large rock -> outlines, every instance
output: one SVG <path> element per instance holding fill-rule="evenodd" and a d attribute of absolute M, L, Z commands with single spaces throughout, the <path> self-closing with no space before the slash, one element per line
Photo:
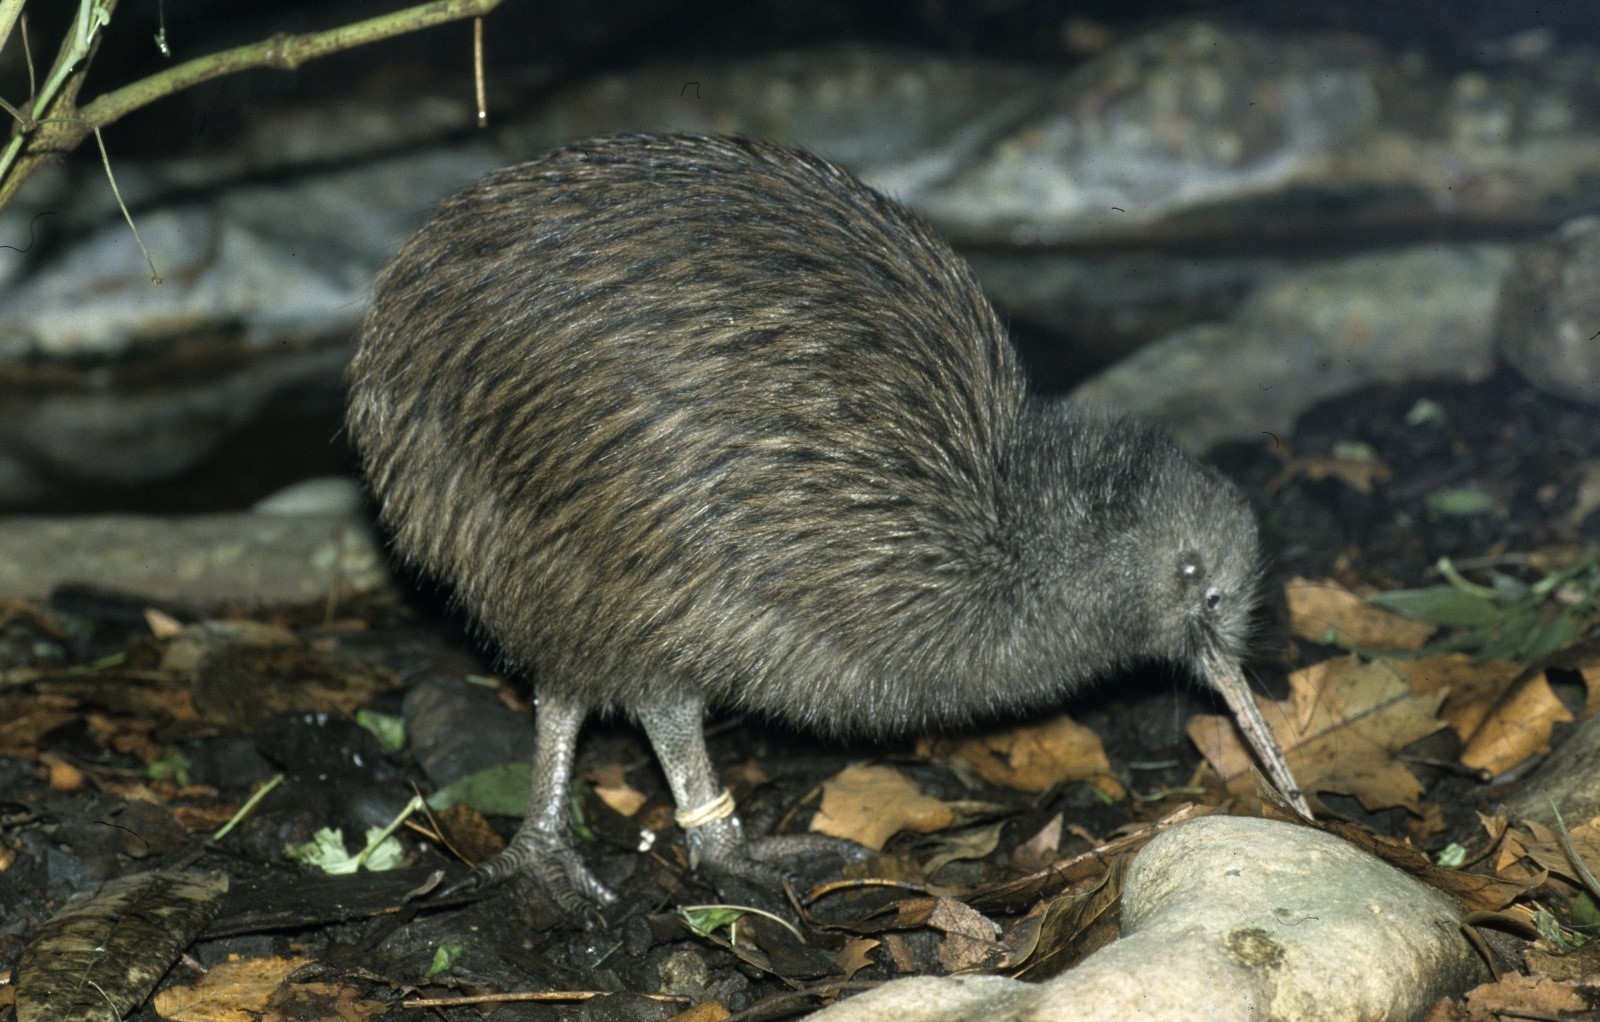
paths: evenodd
<path fill-rule="evenodd" d="M 1460 993 L 1488 976 L 1486 968 L 1459 931 L 1464 909 L 1444 895 L 1336 837 L 1308 827 L 1258 819 L 1210 816 L 1170 827 L 1138 854 L 1125 881 L 1121 938 L 1091 955 L 1074 969 L 1038 986 L 989 976 L 896 981 L 810 1016 L 817 1022 L 1118 1022 L 1189 1022 L 1196 1019 L 1270 1019 L 1276 1022 L 1340 1022 L 1382 1018 L 1391 1022 L 1419 1019 L 1437 999 Z"/>
<path fill-rule="evenodd" d="M 1200 451 L 1219 441 L 1288 433 L 1299 413 L 1321 400 L 1368 384 L 1400 382 L 1421 377 L 1445 377 L 1470 381 L 1485 377 L 1493 367 L 1491 331 L 1497 294 L 1513 255 L 1505 245 L 1426 246 L 1352 257 L 1286 273 L 1254 290 L 1227 321 L 1189 327 L 1145 348 L 1074 390 L 1071 400 L 1082 405 L 1162 419 L 1184 445 Z"/>
<path fill-rule="evenodd" d="M 1524 248 L 1504 286 L 1496 323 L 1496 341 L 1500 357 L 1539 387 L 1553 393 L 1594 404 L 1600 402 L 1600 218 L 1583 218 L 1567 224 L 1554 238 Z"/>

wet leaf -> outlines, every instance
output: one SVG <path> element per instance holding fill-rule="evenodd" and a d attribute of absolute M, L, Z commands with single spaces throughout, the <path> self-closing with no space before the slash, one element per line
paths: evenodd
<path fill-rule="evenodd" d="M 127 1015 L 140 1005 L 182 951 L 215 915 L 229 883 L 223 874 L 200 875 L 174 872 L 142 873 L 107 882 L 91 895 L 77 898 L 42 926 L 23 952 L 16 973 L 16 1009 L 18 1022 L 98 1022 Z"/>

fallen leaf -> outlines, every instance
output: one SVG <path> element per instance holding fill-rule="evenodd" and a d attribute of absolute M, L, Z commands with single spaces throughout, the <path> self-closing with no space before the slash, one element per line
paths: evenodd
<path fill-rule="evenodd" d="M 1054 861 L 1058 856 L 1064 825 L 1064 815 L 1058 812 L 1032 837 L 1016 846 L 1012 853 L 1011 864 L 1014 869 L 1023 873 L 1032 872 Z"/>
<path fill-rule="evenodd" d="M 1364 664 L 1354 656 L 1325 661 L 1290 675 L 1290 699 L 1281 703 L 1255 698 L 1305 792 L 1330 791 L 1354 795 L 1369 812 L 1400 805 L 1420 814 L 1421 783 L 1392 755 L 1403 747 L 1447 725 L 1435 717 L 1445 692 L 1417 697 L 1391 663 L 1380 661 Z M 1234 794 L 1248 794 L 1254 787 L 1253 761 L 1229 717 L 1203 715 L 1190 719 L 1188 734 Z"/>
<path fill-rule="evenodd" d="M 1464 743 L 1471 739 L 1523 669 L 1522 665 L 1503 660 L 1478 661 L 1460 652 L 1446 655 L 1406 661 L 1396 661 L 1392 664 L 1407 680 L 1413 693 L 1423 696 L 1445 691 L 1447 695 L 1438 715 L 1453 728 Z"/>
<path fill-rule="evenodd" d="M 854 763 L 824 783 L 821 804 L 811 824 L 810 830 L 831 836 L 845 838 L 877 851 L 895 834 L 905 830 L 927 833 L 943 829 L 955 821 L 955 813 L 941 801 L 923 794 L 912 780 L 893 767 Z"/>
<path fill-rule="evenodd" d="M 872 938 L 858 937 L 850 940 L 833 957 L 833 961 L 843 972 L 846 979 L 853 977 L 855 973 L 873 963 L 869 953 L 880 945 L 881 941 Z"/>
<path fill-rule="evenodd" d="M 223 961 L 214 965 L 194 983 L 166 988 L 154 995 L 154 1006 L 158 1014 L 171 1022 L 254 1022 L 267 1007 L 270 998 L 292 972 L 308 963 L 310 959 L 298 958 L 263 957 Z"/>
<path fill-rule="evenodd" d="M 1312 454 L 1297 457 L 1288 462 L 1267 485 L 1266 492 L 1272 495 L 1299 476 L 1313 482 L 1330 478 L 1339 480 L 1362 494 L 1371 494 L 1375 483 L 1386 483 L 1392 476 L 1392 470 L 1382 462 L 1370 457 L 1344 457 L 1327 454 Z"/>
<path fill-rule="evenodd" d="M 1550 750 L 1549 740 L 1555 724 L 1572 722 L 1575 718 L 1552 692 L 1544 675 L 1540 674 L 1525 681 L 1506 699 L 1496 706 L 1494 713 L 1484 720 L 1468 741 L 1459 758 L 1463 764 L 1484 770 L 1496 777 L 1531 757 L 1547 754 Z"/>
<path fill-rule="evenodd" d="M 1090 953 L 1120 936 L 1119 913 L 1126 869 L 1133 856 L 1122 855 L 1113 859 L 1105 875 L 1087 892 L 1061 894 L 1040 903 L 1007 934 L 1008 958 L 1004 966 L 1014 978 L 1037 982 L 1049 979 L 1069 969 Z"/>
<path fill-rule="evenodd" d="M 936 760 L 958 759 L 970 765 L 980 778 L 988 783 L 1036 794 L 1059 784 L 1087 780 L 1113 799 L 1123 798 L 1125 791 L 1112 775 L 1109 761 L 1097 734 L 1063 714 L 1045 722 L 969 738 L 924 740 L 918 751 Z"/>
<path fill-rule="evenodd" d="M 671 1017 L 665 1022 L 722 1022 L 731 1017 L 731 1012 L 719 1001 L 705 1001 Z"/>
<path fill-rule="evenodd" d="M 1525 976 L 1516 972 L 1507 972 L 1497 981 L 1481 985 L 1468 992 L 1465 999 L 1469 1008 L 1486 1013 L 1489 1018 L 1516 1017 L 1529 1018 L 1536 1017 L 1557 1018 L 1561 1013 L 1582 1011 L 1589 1007 L 1589 1001 L 1574 985 L 1537 976 Z"/>
<path fill-rule="evenodd" d="M 1583 886 L 1585 882 L 1560 839 L 1560 835 L 1552 828 L 1531 820 L 1523 820 L 1517 827 L 1528 835 L 1521 842 L 1522 852 L 1542 869 L 1565 878 L 1579 886 Z M 1569 820 L 1568 837 L 1585 867 L 1592 873 L 1600 873 L 1600 816 L 1575 825 Z"/>
<path fill-rule="evenodd" d="M 937 901 L 927 921 L 928 927 L 944 932 L 945 936 L 939 946 L 939 961 L 947 974 L 997 965 L 1006 951 L 999 941 L 1000 928 L 997 923 L 957 899 L 942 896 Z"/>
<path fill-rule="evenodd" d="M 1431 624 L 1415 621 L 1371 605 L 1362 597 L 1331 580 L 1316 581 L 1296 577 L 1285 586 L 1292 631 L 1296 636 L 1313 642 L 1326 643 L 1331 640 L 1372 649 L 1419 649 L 1437 629 Z"/>
<path fill-rule="evenodd" d="M 611 763 L 599 766 L 585 772 L 582 777 L 591 783 L 596 794 L 605 804 L 624 817 L 631 817 L 648 801 L 647 797 L 628 783 L 625 770 L 621 764 Z"/>
<path fill-rule="evenodd" d="M 1587 717 L 1600 710 L 1600 656 L 1592 659 L 1587 658 L 1576 667 L 1584 682 L 1586 695 L 1582 716 Z"/>
<path fill-rule="evenodd" d="M 42 924 L 22 952 L 16 971 L 17 1022 L 57 1022 L 64 1018 L 124 1017 L 142 1003 L 181 953 L 215 916 L 229 885 L 225 874 L 193 874 L 169 871 L 132 874 L 108 881 L 91 894 L 80 895 Z"/>
<path fill-rule="evenodd" d="M 924 875 L 932 877 L 944 866 L 955 861 L 980 859 L 992 853 L 999 843 L 1005 822 L 1001 821 L 986 827 L 976 827 L 956 834 L 946 835 L 936 842 L 934 852 L 921 863 L 921 869 Z"/>
<path fill-rule="evenodd" d="M 393 1005 L 363 995 L 359 990 L 345 983 L 295 983 L 279 989 L 271 998 L 269 1009 L 261 1018 L 261 1022 L 301 1022 L 309 1019 L 326 1020 L 330 1022 L 361 1022 L 388 1011 Z"/>

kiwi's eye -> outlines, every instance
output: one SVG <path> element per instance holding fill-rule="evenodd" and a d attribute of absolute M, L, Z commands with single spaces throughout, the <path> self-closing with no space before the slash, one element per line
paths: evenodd
<path fill-rule="evenodd" d="M 1186 560 L 1181 563 L 1179 569 L 1180 575 L 1186 578 L 1191 578 L 1198 573 L 1198 567 L 1197 563 L 1191 560 Z"/>
<path fill-rule="evenodd" d="M 1216 587 L 1209 587 L 1204 594 L 1204 606 L 1207 612 L 1215 613 L 1220 607 L 1223 601 L 1223 595 L 1220 589 Z"/>

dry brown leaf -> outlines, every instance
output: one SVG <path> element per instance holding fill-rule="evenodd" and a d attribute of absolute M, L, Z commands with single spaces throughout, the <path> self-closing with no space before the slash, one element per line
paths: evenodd
<path fill-rule="evenodd" d="M 1011 866 L 1020 873 L 1032 872 L 1054 861 L 1058 857 L 1064 826 L 1064 815 L 1058 812 L 1032 837 L 1016 846 L 1012 853 Z"/>
<path fill-rule="evenodd" d="M 858 971 L 873 963 L 869 953 L 880 945 L 880 940 L 864 937 L 858 937 L 850 940 L 834 955 L 832 960 L 844 973 L 846 979 L 852 978 Z"/>
<path fill-rule="evenodd" d="M 218 962 L 193 984 L 166 988 L 156 993 L 153 1000 L 157 1013 L 171 1022 L 254 1022 L 267 1007 L 269 999 L 291 973 L 306 964 L 309 959 L 265 957 Z"/>
<path fill-rule="evenodd" d="M 388 1011 L 391 1005 L 368 998 L 355 988 L 346 984 L 313 982 L 293 985 L 279 990 L 272 998 L 268 1012 L 261 1016 L 261 1022 L 302 1022 L 313 1019 L 323 1022 L 361 1022 Z"/>
<path fill-rule="evenodd" d="M 1468 766 L 1485 770 L 1492 776 L 1497 776 L 1531 757 L 1547 754 L 1550 750 L 1549 740 L 1555 724 L 1572 722 L 1574 718 L 1551 690 L 1545 677 L 1541 674 L 1527 680 L 1508 698 L 1496 706 L 1494 713 L 1479 726 L 1462 751 L 1459 761 Z"/>
<path fill-rule="evenodd" d="M 38 694 L 0 698 L 0 756 L 31 761 L 36 756 L 38 739 L 49 732 L 81 718 L 80 703 L 75 699 L 57 694 L 39 693 Z"/>
<path fill-rule="evenodd" d="M 1313 642 L 1324 643 L 1333 638 L 1346 643 L 1374 649 L 1413 649 L 1421 647 L 1436 630 L 1434 625 L 1409 619 L 1369 604 L 1364 598 L 1331 580 L 1315 581 L 1297 577 L 1284 586 L 1293 632 L 1296 636 Z"/>
<path fill-rule="evenodd" d="M 955 819 L 955 813 L 941 801 L 923 794 L 912 780 L 894 768 L 880 765 L 853 764 L 824 783 L 821 804 L 811 824 L 811 831 L 848 839 L 874 850 L 880 850 L 890 837 L 904 829 L 929 834 L 949 826 Z"/>
<path fill-rule="evenodd" d="M 1399 805 L 1420 813 L 1421 784 L 1392 753 L 1446 725 L 1435 716 L 1445 693 L 1413 696 L 1404 678 L 1385 660 L 1363 664 L 1354 656 L 1325 661 L 1294 673 L 1290 678 L 1290 699 L 1281 703 L 1255 698 L 1305 792 L 1332 791 L 1354 795 L 1370 812 Z M 1247 794 L 1254 789 L 1253 762 L 1230 717 L 1201 715 L 1189 721 L 1188 734 L 1234 794 Z"/>
<path fill-rule="evenodd" d="M 1042 793 L 1057 784 L 1088 780 L 1114 800 L 1122 798 L 1126 792 L 1111 774 L 1110 763 L 1097 734 L 1063 714 L 1045 722 L 970 738 L 925 740 L 918 751 L 936 760 L 960 759 L 970 765 L 980 778 L 989 783 L 1035 794 Z"/>
<path fill-rule="evenodd" d="M 1573 985 L 1537 976 L 1527 976 L 1514 972 L 1506 972 L 1498 981 L 1484 984 L 1468 992 L 1465 999 L 1469 1008 L 1486 1013 L 1487 1017 L 1497 1019 L 1508 1016 L 1526 1018 L 1540 1017 L 1557 1018 L 1561 1013 L 1581 1011 L 1589 1006 L 1588 1000 Z"/>
<path fill-rule="evenodd" d="M 731 1012 L 719 1001 L 714 1000 L 703 1002 L 667 1019 L 666 1022 L 722 1022 L 731 1017 Z"/>
<path fill-rule="evenodd" d="M 939 946 L 940 963 L 946 973 L 989 967 L 998 963 L 1007 949 L 999 942 L 1000 928 L 995 922 L 959 900 L 942 896 L 937 901 L 927 921 L 929 927 L 944 932 L 945 936 Z"/>
<path fill-rule="evenodd" d="M 1582 714 L 1585 718 L 1600 710 L 1600 657 L 1592 660 L 1587 659 L 1576 666 L 1584 682 L 1586 693 L 1585 705 Z"/>
<path fill-rule="evenodd" d="M 1439 717 L 1450 724 L 1464 743 L 1472 737 L 1523 669 L 1522 665 L 1503 660 L 1477 661 L 1462 653 L 1393 663 L 1405 678 L 1416 695 L 1429 695 L 1442 691 L 1449 693 L 1439 712 Z"/>
<path fill-rule="evenodd" d="M 595 767 L 583 773 L 583 778 L 591 783 L 596 794 L 606 805 L 624 817 L 631 817 L 648 801 L 647 797 L 629 784 L 624 767 L 616 762 Z"/>
<path fill-rule="evenodd" d="M 1521 843 L 1524 854 L 1541 868 L 1581 886 L 1584 882 L 1577 867 L 1571 860 L 1556 830 L 1533 821 L 1521 821 L 1518 826 L 1528 835 Z M 1591 873 L 1600 872 L 1600 816 L 1575 825 L 1570 820 L 1568 835 L 1574 849 Z"/>
<path fill-rule="evenodd" d="M 1375 483 L 1385 483 L 1392 477 L 1392 469 L 1376 459 L 1364 458 L 1338 457 L 1331 454 L 1311 454 L 1297 457 L 1289 461 L 1267 485 L 1267 493 L 1275 493 L 1298 476 L 1314 482 L 1329 478 L 1338 479 L 1362 494 L 1370 494 Z"/>

